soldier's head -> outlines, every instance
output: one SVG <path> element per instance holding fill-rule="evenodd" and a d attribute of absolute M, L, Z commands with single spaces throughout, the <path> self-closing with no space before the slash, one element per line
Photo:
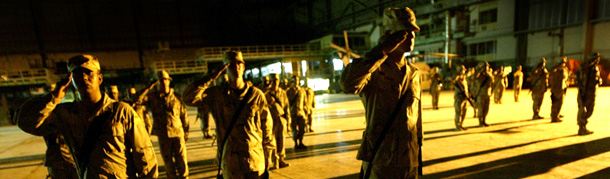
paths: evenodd
<path fill-rule="evenodd" d="M 270 80 L 271 88 L 276 89 L 279 87 L 280 83 L 280 78 L 279 74 L 275 73 L 272 73 L 268 75 L 268 80 Z"/>
<path fill-rule="evenodd" d="M 298 75 L 293 75 L 292 78 L 292 82 L 293 82 L 295 86 L 300 86 L 300 79 Z"/>
<path fill-rule="evenodd" d="M 229 66 L 227 72 L 228 76 L 230 80 L 243 80 L 243 75 L 245 68 L 245 62 L 243 58 L 242 52 L 240 51 L 228 50 L 230 51 L 224 51 L 223 54 L 223 60 L 224 64 L 229 64 Z"/>
<path fill-rule="evenodd" d="M 479 62 L 478 66 L 479 70 L 479 72 L 488 72 L 489 68 L 489 64 L 486 60 L 485 62 Z"/>
<path fill-rule="evenodd" d="M 170 87 L 171 81 L 174 79 L 172 78 L 171 78 L 168 72 L 164 70 L 157 72 L 157 78 L 159 81 L 158 86 L 159 84 L 159 88 L 163 91 L 166 91 L 171 88 Z"/>
<path fill-rule="evenodd" d="M 47 84 L 44 86 L 44 90 L 47 92 L 50 92 L 55 90 L 56 84 L 54 83 L 49 83 L 51 84 Z"/>
<path fill-rule="evenodd" d="M 134 96 L 136 93 L 137 92 L 135 88 L 133 88 L 133 87 L 129 89 L 129 96 L 130 98 Z"/>
<path fill-rule="evenodd" d="M 546 65 L 546 60 L 543 56 L 541 59 L 541 61 L 537 66 L 537 68 L 544 68 Z"/>
<path fill-rule="evenodd" d="M 416 23 L 416 18 L 414 12 L 410 8 L 407 7 L 403 8 L 388 8 L 384 10 L 383 22 L 383 26 L 385 30 L 386 35 L 392 34 L 401 31 L 407 31 L 407 39 L 396 49 L 405 52 L 409 52 L 413 50 L 414 41 L 415 37 L 415 32 L 421 31 L 420 30 Z"/>
<path fill-rule="evenodd" d="M 111 98 L 115 100 L 119 100 L 119 93 L 118 86 L 114 85 L 112 85 L 110 86 Z"/>
<path fill-rule="evenodd" d="M 266 82 L 270 81 L 270 76 L 269 78 L 270 75 L 266 76 L 264 76 L 263 79 L 264 82 Z"/>
<path fill-rule="evenodd" d="M 72 83 L 81 96 L 85 94 L 92 94 L 101 93 L 99 87 L 103 81 L 103 75 L 101 74 L 99 61 L 96 57 L 89 55 L 84 54 L 82 55 L 78 55 L 70 58 L 67 63 L 67 67 L 68 71 L 72 74 Z"/>
<path fill-rule="evenodd" d="M 517 68 L 517 71 L 521 71 L 522 70 L 522 66 L 520 64 Z"/>
<path fill-rule="evenodd" d="M 593 53 L 592 53 L 588 59 L 589 59 L 588 63 L 591 65 L 595 65 L 599 64 L 600 59 L 601 61 L 601 57 L 600 53 L 596 52 L 595 52 Z"/>

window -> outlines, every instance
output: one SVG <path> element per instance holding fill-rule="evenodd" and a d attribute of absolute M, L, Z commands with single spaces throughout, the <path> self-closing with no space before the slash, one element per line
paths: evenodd
<path fill-rule="evenodd" d="M 497 9 L 489 9 L 491 10 L 481 11 L 479 14 L 479 18 L 480 24 L 484 24 L 497 22 Z"/>
<path fill-rule="evenodd" d="M 484 42 L 476 43 L 468 45 L 468 56 L 473 56 L 489 54 L 495 54 L 496 52 L 496 41 L 486 41 L 488 42 Z"/>

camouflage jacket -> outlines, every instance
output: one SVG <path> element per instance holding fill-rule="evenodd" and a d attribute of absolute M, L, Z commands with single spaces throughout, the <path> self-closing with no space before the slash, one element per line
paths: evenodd
<path fill-rule="evenodd" d="M 270 87 L 265 93 L 266 98 L 269 109 L 270 112 L 274 122 L 274 124 L 279 124 L 286 125 L 287 121 L 290 121 L 291 119 L 290 111 L 290 107 L 286 93 L 283 89 L 279 88 L 273 91 Z"/>
<path fill-rule="evenodd" d="M 86 167 L 87 178 L 154 178 L 158 176 L 156 155 L 143 121 L 127 103 L 119 102 L 115 112 L 113 108 L 117 102 L 104 94 L 98 107 L 90 114 L 85 111 L 89 111 L 79 101 L 60 104 L 61 100 L 50 93 L 42 97 L 35 98 L 24 103 L 17 117 L 17 125 L 26 132 L 35 135 L 43 136 L 55 133 L 62 134 L 73 156 L 79 156 L 85 135 L 93 119 L 99 116 L 111 116 L 111 119 L 106 121 L 98 140 L 94 144 L 89 163 Z"/>
<path fill-rule="evenodd" d="M 136 104 L 143 104 L 147 106 L 152 113 L 153 123 L 152 134 L 154 135 L 165 136 L 171 138 L 188 136 L 189 126 L 189 122 L 187 118 L 186 108 L 185 107 L 180 100 L 179 96 L 175 94 L 172 88 L 168 94 L 158 91 L 148 92 L 146 89 L 137 100 Z"/>
<path fill-rule="evenodd" d="M 285 91 L 287 91 L 287 95 L 289 100 L 291 115 L 296 116 L 302 117 L 306 117 L 305 108 L 307 97 L 306 91 L 303 90 L 305 89 L 298 86 L 291 86 Z"/>

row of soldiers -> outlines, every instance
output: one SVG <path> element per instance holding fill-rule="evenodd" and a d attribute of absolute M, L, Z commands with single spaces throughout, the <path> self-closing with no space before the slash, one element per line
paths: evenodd
<path fill-rule="evenodd" d="M 48 147 L 44 165 L 48 167 L 50 178 L 101 178 L 111 176 L 118 178 L 157 178 L 157 162 L 149 135 L 157 135 L 168 178 L 188 178 L 189 173 L 185 143 L 188 139 L 189 126 L 185 104 L 198 107 L 198 111 L 207 111 L 217 124 L 216 133 L 225 136 L 219 136 L 218 161 L 224 170 L 223 176 L 242 176 L 246 164 L 258 174 L 270 168 L 281 168 L 289 166 L 285 161 L 284 138 L 287 126 L 291 126 L 296 149 L 308 148 L 303 144 L 303 136 L 306 131 L 312 132 L 311 119 L 315 103 L 313 89 L 299 86 L 299 76 L 294 76 L 293 81 L 286 90 L 279 87 L 279 74 L 271 74 L 271 81 L 260 90 L 242 79 L 244 62 L 241 52 L 229 51 L 224 54 L 226 64 L 223 69 L 191 84 L 185 92 L 185 97 L 181 98 L 170 86 L 172 79 L 166 71 L 160 71 L 155 79 L 139 92 L 132 87 L 125 99 L 119 100 L 119 89 L 115 85 L 110 86 L 109 95 L 101 92 L 99 88 L 103 80 L 98 59 L 89 55 L 80 55 L 69 59 L 68 63 L 69 77 L 59 82 L 57 86 L 49 89 L 50 93 L 43 97 L 32 99 L 24 104 L 16 119 L 20 128 L 29 133 L 44 136 Z M 79 97 L 75 102 L 61 103 L 71 82 L 74 86 Z M 228 68 L 224 83 L 210 88 L 210 83 Z M 234 130 L 228 129 L 229 121 L 234 121 Z M 241 161 L 265 161 L 245 164 Z M 24 111 L 41 111 L 35 114 Z M 265 98 L 256 97 L 261 92 Z M 265 167 L 257 171 L 262 163 Z M 147 114 L 152 112 L 152 118 Z M 160 88 L 153 90 L 155 86 Z"/>
<path fill-rule="evenodd" d="M 478 117 L 480 126 L 484 127 L 489 126 L 486 122 L 486 117 L 489 110 L 490 97 L 493 91 L 495 97 L 494 100 L 496 104 L 501 104 L 502 94 L 508 83 L 502 67 L 498 68 L 493 76 L 490 72 L 488 63 L 481 63 L 475 71 L 467 74 L 466 69 L 462 64 L 458 68 L 458 74 L 453 78 L 454 92 L 455 122 L 456 130 L 467 130 L 462 126 L 465 116 L 468 102 L 475 109 L 475 117 Z M 536 67 L 532 73 L 532 83 L 531 92 L 533 103 L 533 120 L 545 118 L 538 114 L 545 94 L 549 87 L 551 90 L 551 122 L 562 122 L 561 118 L 565 117 L 560 112 L 567 89 L 568 85 L 569 70 L 566 65 L 567 61 L 567 57 L 563 57 L 561 61 L 552 69 L 550 80 L 549 73 L 546 68 L 546 61 L 543 57 L 540 62 Z M 578 103 L 579 109 L 577 119 L 579 127 L 578 135 L 585 135 L 594 133 L 587 129 L 588 118 L 592 115 L 597 88 L 602 82 L 597 64 L 599 63 L 601 57 L 599 53 L 592 53 L 582 64 L 578 76 Z M 514 71 L 514 80 L 515 102 L 519 102 L 519 96 L 523 81 L 523 73 L 520 65 L 515 73 Z M 438 100 L 433 99 L 433 102 Z"/>

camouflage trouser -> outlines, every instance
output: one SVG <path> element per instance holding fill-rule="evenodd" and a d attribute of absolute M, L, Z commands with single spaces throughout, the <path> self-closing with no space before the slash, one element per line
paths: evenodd
<path fill-rule="evenodd" d="M 521 91 L 521 86 L 515 86 L 514 89 L 514 96 L 515 102 L 519 102 L 519 95 Z"/>
<path fill-rule="evenodd" d="M 505 89 L 503 88 L 505 87 L 497 87 L 497 89 L 495 89 L 494 94 L 494 103 L 498 104 L 501 103 L 502 97 Z"/>
<path fill-rule="evenodd" d="M 438 103 L 440 92 L 441 91 L 436 90 L 432 90 L 430 91 L 432 98 L 432 103 L 433 109 L 437 109 L 438 107 Z"/>
<path fill-rule="evenodd" d="M 302 139 L 305 133 L 306 124 L 306 120 L 305 117 L 296 115 L 292 115 L 292 123 L 291 121 L 292 134 L 293 140 Z"/>
<path fill-rule="evenodd" d="M 313 109 L 309 109 L 307 112 L 307 122 L 306 120 L 308 128 L 310 129 L 312 128 L 313 116 Z"/>
<path fill-rule="evenodd" d="M 591 97 L 587 96 L 585 101 L 583 102 L 580 96 L 577 97 L 578 107 L 578 112 L 577 121 L 579 126 L 584 127 L 588 122 L 588 118 L 592 115 L 595 104 L 595 96 Z"/>
<path fill-rule="evenodd" d="M 286 155 L 285 152 L 284 142 L 285 138 L 286 128 L 286 124 L 282 124 L 281 122 L 274 122 L 273 131 L 276 141 L 276 150 L 274 150 L 274 154 L 272 154 L 272 161 L 274 162 L 283 161 Z"/>
<path fill-rule="evenodd" d="M 184 138 L 182 137 L 176 137 L 170 138 L 162 136 L 158 137 L 162 157 L 165 164 L 165 167 L 168 179 L 181 178 L 188 178 L 189 172 L 187 162 L 187 153 Z"/>
<path fill-rule="evenodd" d="M 374 165 L 371 169 L 370 179 L 388 179 L 392 178 L 411 179 L 415 179 L 419 178 L 418 168 L 416 167 L 411 167 L 407 165 L 385 166 Z M 362 170 L 365 174 L 367 169 L 368 166 L 369 168 L 369 162 L 363 160 L 362 165 Z"/>
<path fill-rule="evenodd" d="M 74 164 L 64 163 L 66 164 L 53 164 L 53 166 L 47 166 L 48 172 L 49 173 L 47 178 L 56 179 L 78 179 L 78 175 Z"/>
<path fill-rule="evenodd" d="M 462 124 L 465 118 L 466 113 L 467 109 L 467 100 L 466 100 L 464 95 L 457 95 L 459 96 L 454 96 L 455 102 L 454 101 L 455 115 L 455 124 L 456 128 L 462 127 Z"/>
<path fill-rule="evenodd" d="M 538 94 L 532 93 L 533 106 L 532 106 L 534 117 L 539 116 L 540 109 L 543 101 L 544 93 L 540 94 Z"/>
<path fill-rule="evenodd" d="M 559 120 L 560 111 L 562 107 L 564 99 L 564 93 L 552 93 L 551 96 L 552 103 L 551 110 L 551 119 L 554 120 Z"/>
<path fill-rule="evenodd" d="M 490 100 L 490 96 L 478 96 L 477 98 L 478 116 L 480 125 L 481 124 L 485 124 L 486 122 L 486 117 L 489 111 Z"/>
<path fill-rule="evenodd" d="M 204 135 L 209 135 L 210 128 L 209 124 L 210 120 L 212 117 L 210 112 L 205 110 L 201 113 L 200 114 L 200 119 L 201 121 L 200 126 L 202 131 Z"/>

